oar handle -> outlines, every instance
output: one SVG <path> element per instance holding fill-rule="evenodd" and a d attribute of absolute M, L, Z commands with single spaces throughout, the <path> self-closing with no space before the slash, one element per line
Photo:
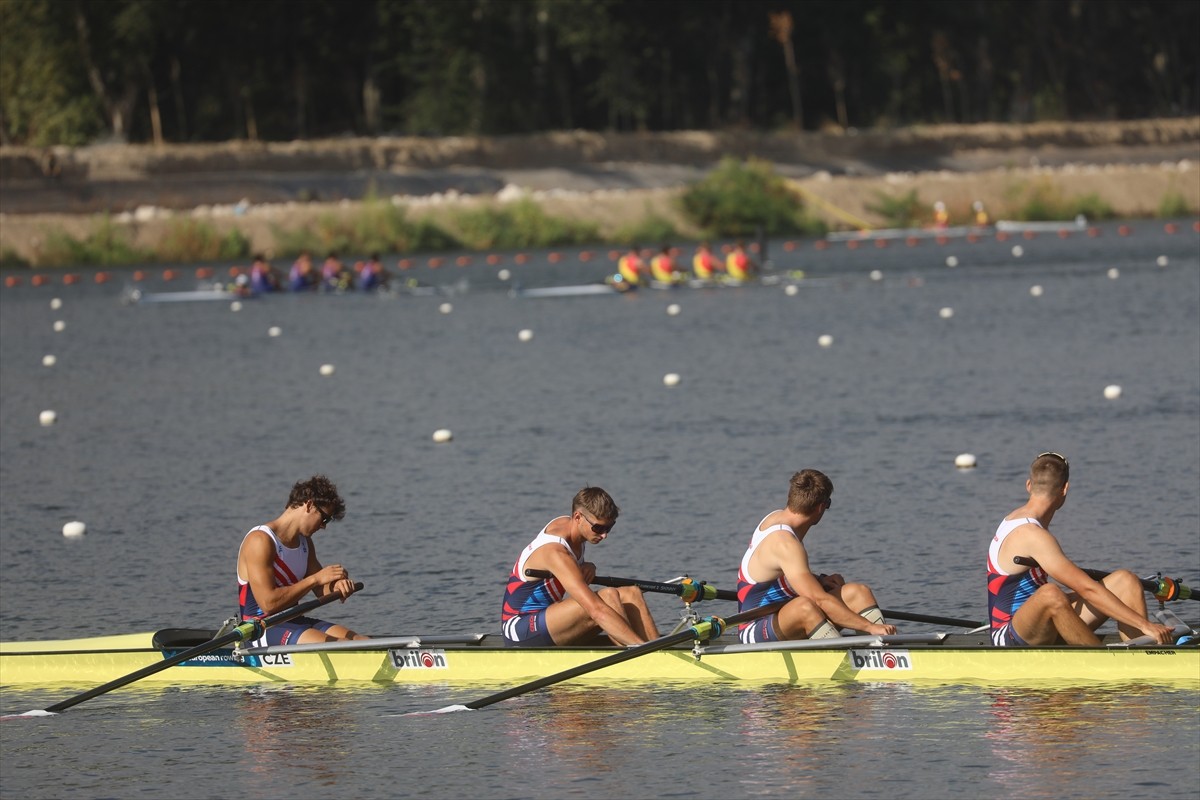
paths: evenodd
<path fill-rule="evenodd" d="M 1143 578 L 1138 579 L 1145 590 L 1164 602 L 1168 601 L 1189 599 L 1200 600 L 1200 595 L 1194 593 L 1192 589 L 1177 579 L 1166 577 L 1160 577 L 1155 579 Z M 1039 569 L 1040 565 L 1035 558 L 1023 556 L 1014 556 L 1012 561 L 1020 565 Z M 1095 580 L 1100 580 L 1109 575 L 1109 571 L 1089 569 L 1082 570 Z"/>
<path fill-rule="evenodd" d="M 881 614 L 887 619 L 891 619 L 947 626 L 968 628 L 970 629 L 982 627 L 984 623 L 976 621 L 946 617 L 920 614 L 894 610 L 881 610 Z"/>
<path fill-rule="evenodd" d="M 645 591 L 676 595 L 688 602 L 713 599 L 738 600 L 736 592 L 729 590 L 721 590 L 703 581 L 697 582 L 669 583 L 619 577 L 596 576 L 591 580 L 592 584 L 616 587 L 625 586 L 634 586 Z M 526 577 L 545 578 L 555 577 L 551 571 L 538 569 L 525 569 Z"/>
<path fill-rule="evenodd" d="M 305 614 L 334 600 L 343 599 L 340 594 L 331 592 L 319 598 L 292 607 L 265 618 L 245 620 L 226 634 L 191 648 L 166 659 L 109 682 L 76 696 L 47 707 L 44 711 L 50 713 L 58 713 L 85 701 L 214 650 L 235 642 L 242 642 L 260 636 L 265 629 Z M 363 583 L 354 583 L 355 593 L 363 588 Z"/>

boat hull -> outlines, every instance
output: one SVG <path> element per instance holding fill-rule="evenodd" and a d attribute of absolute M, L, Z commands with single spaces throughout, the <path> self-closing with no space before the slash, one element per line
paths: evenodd
<path fill-rule="evenodd" d="M 1116 683 L 1188 685 L 1200 688 L 1200 648 L 1187 646 L 1112 648 L 992 648 L 980 637 L 937 635 L 885 641 L 871 637 L 850 637 L 838 647 L 802 642 L 770 646 L 728 644 L 704 647 L 699 658 L 687 646 L 651 653 L 575 678 L 577 682 L 595 683 L 616 682 L 680 683 L 731 681 L 769 683 L 882 682 L 1005 685 Z M 395 683 L 521 683 L 589 663 L 617 651 L 612 648 L 507 648 L 494 635 L 479 634 L 465 637 L 394 637 L 366 642 L 250 649 L 241 654 L 224 648 L 145 677 L 142 683 L 231 685 L 273 683 L 304 684 L 346 682 Z M 0 686 L 98 685 L 150 666 L 191 647 L 155 648 L 152 633 L 63 641 L 0 644 Z"/>

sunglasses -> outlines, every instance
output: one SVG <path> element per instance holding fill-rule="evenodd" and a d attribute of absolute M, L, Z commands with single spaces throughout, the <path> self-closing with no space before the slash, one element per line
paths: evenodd
<path fill-rule="evenodd" d="M 1056 458 L 1065 464 L 1070 464 L 1066 457 L 1056 452 L 1048 451 L 1039 454 L 1035 460 L 1040 459 L 1047 456 Z"/>
<path fill-rule="evenodd" d="M 581 509 L 579 512 L 582 518 L 590 524 L 592 532 L 599 535 L 608 534 L 616 523 L 612 523 L 603 525 L 589 518 Z"/>
<path fill-rule="evenodd" d="M 313 502 L 313 508 L 321 516 L 321 526 L 327 526 L 334 519 L 333 515 L 322 510 L 316 502 Z"/>

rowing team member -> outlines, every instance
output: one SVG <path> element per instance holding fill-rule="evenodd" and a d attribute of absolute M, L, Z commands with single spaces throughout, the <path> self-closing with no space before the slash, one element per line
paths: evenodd
<path fill-rule="evenodd" d="M 1055 513 L 1066 502 L 1070 467 L 1064 456 L 1049 451 L 1034 458 L 1026 484 L 1029 500 L 1003 519 L 986 556 L 992 641 L 997 646 L 1070 644 L 1099 645 L 1095 630 L 1111 617 L 1124 640 L 1143 634 L 1162 644 L 1170 643 L 1174 629 L 1148 620 L 1142 582 L 1131 572 L 1119 569 L 1097 582 L 1065 556 L 1048 528 Z M 585 558 L 585 546 L 602 544 L 615 526 L 620 510 L 607 491 L 587 486 L 572 498 L 570 514 L 552 518 L 520 553 L 511 570 L 502 603 L 501 622 L 505 642 L 516 647 L 602 644 L 639 645 L 661 637 L 640 588 L 627 586 L 591 590 L 597 567 Z M 832 507 L 833 482 L 819 470 L 807 469 L 792 474 L 785 507 L 769 512 L 755 527 L 739 565 L 737 595 L 741 612 L 780 602 L 784 603 L 776 612 L 738 626 L 742 643 L 836 638 L 846 629 L 873 635 L 893 635 L 897 628 L 886 621 L 872 589 L 864 583 L 848 582 L 839 574 L 814 574 L 803 540 Z M 355 589 L 343 566 L 321 567 L 311 536 L 345 514 L 345 505 L 331 481 L 319 475 L 294 486 L 282 515 L 251 530 L 242 541 L 237 566 L 241 618 L 261 618 L 297 603 L 310 590 L 320 597 L 335 591 L 344 599 Z M 255 646 L 366 638 L 340 625 L 303 617 L 270 628 Z M 531 578 L 526 570 L 544 570 L 553 577 Z M 1015 562 L 1016 556 L 1035 560 L 1037 568 Z M 1047 581 L 1051 576 L 1072 590 L 1068 593 Z"/>
<path fill-rule="evenodd" d="M 321 474 L 293 485 L 284 511 L 273 520 L 250 530 L 242 540 L 237 559 L 239 621 L 265 617 L 295 605 L 311 591 L 319 598 L 332 593 L 341 594 L 343 602 L 355 589 L 346 569 L 338 563 L 324 568 L 318 559 L 312 537 L 334 520 L 341 520 L 345 513 L 345 504 L 333 483 Z M 368 638 L 340 625 L 304 616 L 269 627 L 251 646 L 302 644 L 339 640 Z"/>

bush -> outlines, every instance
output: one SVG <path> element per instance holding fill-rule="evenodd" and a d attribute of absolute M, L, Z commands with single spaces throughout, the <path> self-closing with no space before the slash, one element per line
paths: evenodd
<path fill-rule="evenodd" d="M 460 242 L 426 218 L 414 223 L 408 220 L 406 210 L 388 202 L 369 199 L 356 214 L 349 216 L 326 214 L 319 217 L 314 225 L 296 229 L 284 229 L 277 226 L 272 229 L 279 255 L 294 255 L 306 250 L 313 253 L 385 253 L 442 250 L 458 247 Z"/>
<path fill-rule="evenodd" d="M 9 248 L 4 248 L 0 253 L 0 267 L 7 268 L 28 268 L 30 265 L 28 261 L 20 256 L 17 252 Z"/>
<path fill-rule="evenodd" d="M 172 221 L 165 235 L 155 250 L 155 255 L 158 260 L 166 262 L 191 263 L 202 261 L 229 261 L 247 256 L 251 249 L 249 240 L 240 230 L 232 229 L 223 238 L 214 226 L 206 222 L 190 219 L 177 219 Z"/>
<path fill-rule="evenodd" d="M 48 229 L 37 263 L 44 266 L 111 266 L 137 264 L 153 260 L 153 255 L 137 248 L 132 242 L 128 231 L 114 224 L 108 215 L 104 215 L 84 240 L 78 240 L 59 228 Z"/>
<path fill-rule="evenodd" d="M 615 242 L 627 246 L 642 242 L 669 242 L 679 238 L 679 234 L 670 220 L 651 211 L 647 203 L 646 216 L 637 222 L 618 228 L 610 238 Z"/>
<path fill-rule="evenodd" d="M 908 228 L 919 227 L 927 223 L 932 218 L 933 208 L 919 200 L 917 190 L 913 189 L 907 193 L 897 197 L 879 191 L 875 192 L 875 202 L 865 206 L 866 210 L 879 216 L 892 228 Z"/>
<path fill-rule="evenodd" d="M 785 180 L 775 174 L 768 163 L 752 159 L 744 163 L 732 158 L 726 158 L 703 180 L 690 186 L 680 198 L 680 207 L 689 222 L 704 231 L 707 237 L 751 237 L 761 229 L 767 235 L 802 232 L 805 224 L 802 199 L 787 184 Z"/>
<path fill-rule="evenodd" d="M 1015 209 L 1013 213 L 1014 218 L 1021 221 L 1053 221 L 1073 219 L 1081 214 L 1090 220 L 1113 218 L 1115 213 L 1110 205 L 1095 193 L 1068 198 L 1064 198 L 1059 187 L 1051 182 L 1044 180 L 1033 184 L 1014 187 L 1008 191 L 1010 203 Z"/>
<path fill-rule="evenodd" d="M 1160 218 L 1174 218 L 1188 216 L 1192 214 L 1192 209 L 1190 208 L 1186 199 L 1182 194 L 1172 189 L 1166 193 L 1160 201 L 1157 213 Z"/>
<path fill-rule="evenodd" d="M 596 225 L 548 215 L 533 199 L 524 198 L 506 206 L 488 206 L 460 212 L 454 216 L 454 223 L 461 236 L 464 245 L 477 250 L 513 249 L 581 244 L 598 240 L 601 236 Z"/>

